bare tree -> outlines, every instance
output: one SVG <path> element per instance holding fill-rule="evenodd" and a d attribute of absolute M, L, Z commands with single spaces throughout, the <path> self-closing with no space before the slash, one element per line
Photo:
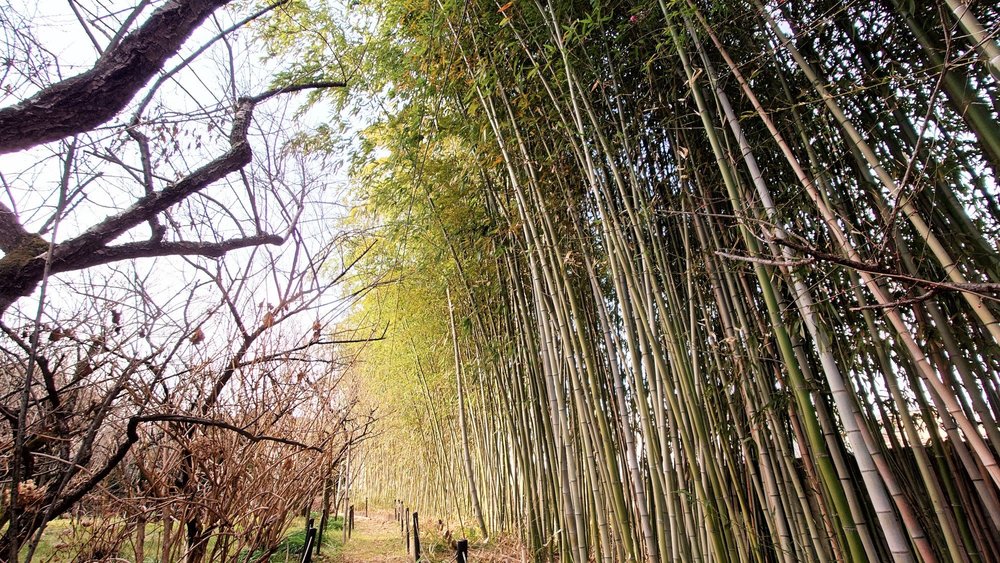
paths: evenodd
<path fill-rule="evenodd" d="M 274 413 L 253 405 L 273 395 L 253 392 L 251 382 L 272 381 L 286 373 L 306 373 L 295 385 L 314 386 L 336 366 L 337 355 L 312 352 L 335 341 L 326 328 L 339 310 L 330 289 L 347 274 L 356 257 L 340 256 L 337 241 L 318 241 L 316 225 L 329 220 L 309 205 L 329 197 L 315 173 L 331 164 L 293 149 L 288 94 L 308 89 L 343 87 L 343 81 L 316 80 L 247 86 L 245 45 L 248 26 L 282 8 L 283 0 L 246 13 L 219 12 L 226 0 L 170 0 L 161 4 L 144 0 L 125 12 L 70 2 L 82 32 L 92 43 L 97 57 L 87 71 L 64 79 L 59 61 L 11 11 L 2 17 L 8 52 L 23 57 L 27 72 L 6 82 L 5 99 L 15 101 L 0 112 L 0 173 L 5 194 L 0 198 L 0 381 L 1 478 L 11 491 L 0 505 L 0 552 L 14 560 L 27 541 L 30 555 L 47 521 L 65 513 L 126 463 L 134 446 L 152 431 L 169 433 L 179 445 L 179 464 L 164 494 L 182 499 L 204 475 L 192 444 L 221 432 L 235 433 L 231 440 L 276 443 L 299 450 L 329 446 L 330 437 L 302 441 L 273 434 L 295 407 Z M 208 519 L 188 514 L 187 542 L 195 560 L 201 558 Z"/>

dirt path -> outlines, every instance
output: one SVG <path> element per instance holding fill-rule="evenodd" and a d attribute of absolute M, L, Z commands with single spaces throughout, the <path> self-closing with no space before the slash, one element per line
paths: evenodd
<path fill-rule="evenodd" d="M 355 513 L 355 527 L 351 537 L 344 546 L 339 556 L 332 560 L 337 563 L 404 563 L 413 560 L 407 554 L 405 542 L 401 539 L 398 523 L 394 520 L 391 512 L 379 512 L 371 512 L 369 518 Z"/>

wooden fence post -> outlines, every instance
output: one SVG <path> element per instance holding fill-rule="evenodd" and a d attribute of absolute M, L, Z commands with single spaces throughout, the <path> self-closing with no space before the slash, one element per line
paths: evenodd
<path fill-rule="evenodd" d="M 407 507 L 404 511 L 404 516 L 401 522 L 405 527 L 405 537 L 407 553 L 411 553 L 411 534 L 409 516 L 409 511 Z"/>
<path fill-rule="evenodd" d="M 418 518 L 418 514 L 415 510 L 413 513 L 413 538 L 414 552 L 415 562 L 419 563 L 420 559 L 419 527 Z"/>
<path fill-rule="evenodd" d="M 458 540 L 456 547 L 456 553 L 457 563 L 468 563 L 468 539 Z"/>

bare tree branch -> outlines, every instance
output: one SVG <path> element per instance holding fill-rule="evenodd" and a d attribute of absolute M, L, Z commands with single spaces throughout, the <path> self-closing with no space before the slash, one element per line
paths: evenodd
<path fill-rule="evenodd" d="M 101 249 L 91 255 L 82 262 L 75 263 L 68 269 L 73 270 L 128 259 L 149 257 L 166 256 L 193 255 L 211 257 L 220 257 L 232 250 L 268 244 L 273 245 L 281 245 L 285 239 L 279 235 L 267 234 L 263 234 L 254 236 L 239 238 L 216 243 L 188 241 L 173 242 L 149 241 L 125 244 Z M 58 262 L 54 271 L 58 274 L 60 265 Z"/>
<path fill-rule="evenodd" d="M 743 256 L 716 250 L 715 254 L 721 257 L 733 260 L 759 264 L 778 267 L 798 267 L 811 264 L 815 262 L 815 258 L 807 258 L 799 260 L 787 261 L 782 261 L 749 256 Z"/>
<path fill-rule="evenodd" d="M 787 239 L 775 239 L 775 243 L 792 248 L 821 261 L 829 262 L 851 268 L 856 270 L 885 276 L 900 281 L 904 281 L 936 291 L 954 291 L 972 293 L 988 298 L 995 299 L 1000 293 L 1000 283 L 959 283 L 935 281 L 902 273 L 880 265 L 861 262 L 818 250 L 805 245 L 792 242 Z M 898 303 L 907 303 L 912 302 L 905 300 Z M 925 299 L 918 296 L 917 301 Z"/>
<path fill-rule="evenodd" d="M 141 115 L 161 85 L 175 75 L 182 69 L 186 67 L 215 43 L 241 27 L 289 1 L 290 0 L 277 0 L 220 32 L 188 56 L 173 68 L 159 77 L 148 90 L 144 98 L 140 101 L 132 119 L 132 123 L 137 123 Z"/>
<path fill-rule="evenodd" d="M 217 427 L 233 431 L 253 442 L 268 441 L 279 443 L 316 451 L 322 451 L 318 447 L 310 446 L 294 440 L 272 436 L 255 434 L 245 429 L 226 422 L 207 418 L 188 415 L 164 414 L 148 415 L 136 417 L 137 423 L 148 422 L 176 422 L 196 425 Z"/>
<path fill-rule="evenodd" d="M 107 218 L 75 238 L 57 245 L 52 252 L 51 261 L 55 271 L 64 272 L 87 267 L 93 255 L 105 249 L 105 245 L 129 230 L 249 163 L 252 157 L 251 147 L 247 139 L 250 120 L 255 103 L 249 99 L 242 99 L 237 107 L 230 136 L 231 147 L 229 151 L 193 172 L 186 177 L 161 191 L 148 194 L 137 200 L 132 206 L 120 213 Z M 30 294 L 41 280 L 45 262 L 44 256 L 39 255 L 46 250 L 36 243 L 30 250 L 29 255 L 24 252 L 4 255 L 0 262 L 0 313 L 19 297 Z M 17 221 L 11 212 L 6 218 L 0 212 L 0 219 L 7 219 L 9 223 Z"/>
<path fill-rule="evenodd" d="M 133 257 L 168 255 L 165 244 L 157 242 L 160 234 L 154 231 L 153 239 L 136 247 L 137 254 L 128 254 L 129 245 L 112 248 L 105 247 L 114 239 L 141 223 L 155 219 L 156 215 L 248 164 L 252 158 L 252 151 L 247 137 L 253 110 L 258 103 L 279 94 L 318 88 L 343 87 L 344 82 L 312 82 L 273 89 L 238 101 L 230 135 L 230 149 L 224 154 L 159 192 L 148 193 L 127 209 L 102 221 L 74 239 L 59 244 L 53 249 L 51 259 L 53 272 L 64 272 Z M 41 238 L 26 232 L 9 209 L 0 205 L 0 248 L 8 253 L 0 260 L 0 305 L 0 314 L 17 298 L 30 294 L 41 279 L 45 261 L 42 255 L 46 250 L 46 242 Z M 176 254 L 198 254 L 212 256 L 217 254 L 206 253 L 226 249 L 225 245 L 219 246 L 205 245 L 201 249 L 180 245 Z M 261 235 L 260 244 L 280 244 L 274 235 Z M 250 246 L 238 244 L 229 249 Z M 137 253 L 141 248 L 148 254 Z"/>
<path fill-rule="evenodd" d="M 316 447 L 306 445 L 290 439 L 255 434 L 231 424 L 222 421 L 196 416 L 168 414 L 137 415 L 129 419 L 126 428 L 126 440 L 120 443 L 113 454 L 105 461 L 104 465 L 71 492 L 49 501 L 55 503 L 50 510 L 52 514 L 57 515 L 62 514 L 95 488 L 125 457 L 134 444 L 139 441 L 138 428 L 140 424 L 151 422 L 178 422 L 197 425 L 219 427 L 233 431 L 247 438 L 252 442 L 271 441 L 306 449 L 320 451 Z"/>
<path fill-rule="evenodd" d="M 14 106 L 0 110 L 0 154 L 21 150 L 93 129 L 111 119 L 122 110 L 134 96 L 163 66 L 166 60 L 175 55 L 188 37 L 212 12 L 230 0 L 171 0 L 150 15 L 149 19 L 134 32 L 124 37 L 118 45 L 104 54 L 90 70 L 52 85 Z"/>
<path fill-rule="evenodd" d="M 292 93 L 310 89 L 342 88 L 347 86 L 346 82 L 340 81 L 318 81 L 299 84 L 294 84 L 272 89 L 248 98 L 255 103 L 259 103 L 279 94 L 288 93 Z"/>

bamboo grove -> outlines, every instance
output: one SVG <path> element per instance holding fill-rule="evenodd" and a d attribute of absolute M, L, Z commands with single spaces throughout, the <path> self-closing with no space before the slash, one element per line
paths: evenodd
<path fill-rule="evenodd" d="M 366 42 L 370 91 L 388 97 L 392 114 L 370 128 L 354 174 L 369 204 L 356 220 L 376 227 L 377 244 L 364 266 L 388 282 L 367 296 L 358 319 L 391 318 L 385 340 L 362 351 L 376 394 L 393 403 L 391 428 L 371 444 L 359 480 L 373 497 L 402 498 L 436 514 L 455 514 L 481 534 L 516 533 L 535 561 L 990 561 L 1000 555 L 1000 353 L 1000 271 L 997 172 L 1000 167 L 998 9 L 990 2 L 891 0 L 719 0 L 471 2 L 398 0 L 385 5 Z"/>

